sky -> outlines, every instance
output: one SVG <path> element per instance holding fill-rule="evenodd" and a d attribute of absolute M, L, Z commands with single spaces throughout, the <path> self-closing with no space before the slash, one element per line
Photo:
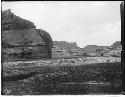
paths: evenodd
<path fill-rule="evenodd" d="M 46 31 L 50 34 L 54 42 L 55 41 L 59 41 L 76 42 L 79 47 L 83 47 L 87 45 L 94 45 L 107 46 L 111 45 L 116 41 L 121 41 L 121 27 L 120 8 L 120 3 L 123 1 L 16 1 L 11 2 L 2 2 L 2 10 L 11 9 L 12 12 L 16 15 L 21 17 L 22 18 L 32 21 L 36 26 L 36 28 L 45 30 Z"/>

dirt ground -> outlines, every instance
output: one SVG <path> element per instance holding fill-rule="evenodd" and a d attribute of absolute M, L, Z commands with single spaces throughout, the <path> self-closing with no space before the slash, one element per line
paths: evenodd
<path fill-rule="evenodd" d="M 50 64 L 54 64 L 54 62 L 55 61 L 45 61 L 39 62 L 43 65 L 39 65 L 34 62 L 35 63 L 29 63 L 21 64 L 21 61 L 20 64 L 22 65 L 16 65 L 4 66 L 2 70 L 2 94 L 5 95 L 38 95 L 57 94 L 68 94 L 66 95 L 73 94 L 77 95 L 80 94 L 121 94 L 122 82 L 122 77 L 121 79 L 122 74 L 121 67 L 121 63 L 119 62 L 100 63 L 77 65 L 72 65 L 76 63 L 75 62 L 69 63 L 71 62 L 62 60 L 62 62 L 58 61 L 66 65 L 61 65 L 57 64 L 55 65 L 51 65 Z M 57 62 L 55 62 L 55 63 L 59 63 Z M 47 65 L 45 64 L 49 64 L 49 65 Z"/>

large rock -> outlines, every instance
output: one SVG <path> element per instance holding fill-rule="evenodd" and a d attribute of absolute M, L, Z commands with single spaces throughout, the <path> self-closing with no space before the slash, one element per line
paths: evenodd
<path fill-rule="evenodd" d="M 51 58 L 52 56 L 52 48 L 53 44 L 51 36 L 45 31 L 41 29 L 36 29 L 35 25 L 31 22 L 27 20 L 21 18 L 13 14 L 10 10 L 7 10 L 2 12 L 2 57 L 4 60 L 13 59 L 11 60 L 24 59 L 29 59 L 46 58 Z"/>
<path fill-rule="evenodd" d="M 5 30 L 13 30 L 26 29 L 36 28 L 34 24 L 35 23 L 30 22 L 30 21 L 23 19 L 18 16 L 14 15 L 14 12 L 13 14 L 9 8 L 8 10 L 2 11 L 2 31 Z"/>
<path fill-rule="evenodd" d="M 37 32 L 41 37 L 45 43 L 46 45 L 47 51 L 48 49 L 49 57 L 52 58 L 52 52 L 53 42 L 51 37 L 49 33 L 44 30 L 40 29 L 36 29 Z"/>

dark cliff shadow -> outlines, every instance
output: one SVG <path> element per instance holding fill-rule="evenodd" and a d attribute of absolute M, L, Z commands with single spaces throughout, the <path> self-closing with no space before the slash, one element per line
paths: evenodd
<path fill-rule="evenodd" d="M 3 81 L 14 81 L 26 79 L 35 75 L 36 73 L 37 72 L 33 72 L 26 74 L 22 74 L 10 76 L 5 76 L 7 77 L 2 76 L 1 79 Z"/>

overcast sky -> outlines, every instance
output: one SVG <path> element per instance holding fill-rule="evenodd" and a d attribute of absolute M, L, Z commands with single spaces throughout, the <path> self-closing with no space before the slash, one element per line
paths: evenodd
<path fill-rule="evenodd" d="M 11 10 L 14 14 L 23 18 L 31 21 L 35 24 L 37 28 L 45 30 L 51 35 L 53 40 L 56 41 L 60 41 L 75 42 L 79 45 L 77 46 L 83 47 L 87 45 L 111 45 L 116 41 L 120 41 L 121 39 L 121 28 L 120 9 L 120 5 L 121 1 L 27 1 L 29 2 L 23 1 L 18 1 L 14 2 L 3 2 L 2 5 L 2 10 L 11 9 Z"/>

